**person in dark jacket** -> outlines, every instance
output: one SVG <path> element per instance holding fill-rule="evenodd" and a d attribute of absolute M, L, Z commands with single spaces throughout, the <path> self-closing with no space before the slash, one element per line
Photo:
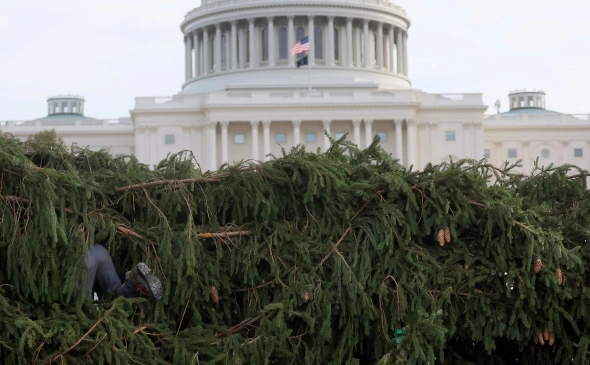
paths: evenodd
<path fill-rule="evenodd" d="M 87 266 L 89 277 L 89 286 L 99 297 L 106 294 L 111 294 L 128 298 L 135 298 L 144 295 L 156 300 L 162 299 L 163 293 L 163 287 L 161 281 L 155 276 L 151 274 L 151 270 L 145 263 L 141 262 L 134 266 L 131 270 L 126 272 L 124 281 L 122 282 L 116 271 L 111 257 L 105 247 L 99 244 L 94 244 L 89 250 L 85 262 Z M 83 287 L 83 283 L 80 283 L 80 287 Z"/>

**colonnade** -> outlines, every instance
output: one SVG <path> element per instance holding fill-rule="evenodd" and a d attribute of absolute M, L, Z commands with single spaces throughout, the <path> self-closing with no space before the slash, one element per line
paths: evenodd
<path fill-rule="evenodd" d="M 417 137 L 416 132 L 416 122 L 413 120 L 405 120 L 401 119 L 392 121 L 395 127 L 395 157 L 408 166 L 414 164 Z M 208 156 L 207 158 L 208 168 L 215 171 L 218 167 L 217 154 L 217 124 L 220 124 L 221 136 L 221 163 L 226 163 L 230 162 L 229 150 L 229 121 L 211 121 L 205 124 Z M 271 144 L 270 129 L 272 121 L 268 120 L 250 120 L 251 132 L 251 159 L 258 160 L 262 157 L 267 158 L 266 156 L 271 152 Z M 361 148 L 365 148 L 372 143 L 374 135 L 372 129 L 373 119 L 355 119 L 351 121 L 353 126 L 352 141 Z M 292 120 L 293 146 L 301 144 L 301 120 Z M 323 130 L 330 134 L 330 127 L 333 120 L 325 119 L 321 121 Z M 322 150 L 327 150 L 330 146 L 330 139 L 323 133 Z M 259 143 L 259 127 L 262 123 L 263 134 L 262 143 Z M 363 144 L 361 141 L 361 123 L 364 127 L 364 134 L 365 140 Z M 404 135 L 402 130 L 404 122 L 406 126 L 406 138 L 404 143 Z M 262 156 L 260 156 L 260 145 L 262 145 Z M 404 146 L 406 152 L 404 157 Z"/>
<path fill-rule="evenodd" d="M 294 67 L 296 59 L 289 51 L 292 45 L 305 35 L 309 36 L 310 48 L 308 55 L 308 61 L 311 66 L 361 68 L 408 75 L 408 62 L 407 31 L 399 27 L 376 20 L 347 17 L 322 16 L 307 15 L 309 16 L 273 16 L 235 20 L 202 26 L 185 34 L 185 80 L 189 80 L 223 72 L 265 67 L 289 66 Z"/>

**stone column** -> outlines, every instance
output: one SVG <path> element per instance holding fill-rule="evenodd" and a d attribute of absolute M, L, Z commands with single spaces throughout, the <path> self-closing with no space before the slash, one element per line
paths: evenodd
<path fill-rule="evenodd" d="M 416 134 L 416 122 L 413 120 L 406 120 L 407 134 L 407 159 L 406 166 L 409 167 L 415 164 L 415 156 Z"/>
<path fill-rule="evenodd" d="M 217 158 L 216 153 L 217 155 L 216 134 L 216 128 L 217 122 L 210 121 L 207 126 L 208 128 L 208 144 L 209 156 L 208 161 L 209 159 L 209 165 L 208 167 L 211 172 L 217 170 Z"/>
<path fill-rule="evenodd" d="M 403 74 L 404 72 L 404 66 L 403 60 L 404 58 L 403 53 L 404 53 L 402 41 L 402 31 L 401 27 L 396 29 L 396 33 L 397 65 L 397 73 L 399 74 Z"/>
<path fill-rule="evenodd" d="M 383 23 L 379 21 L 378 26 L 378 32 L 376 41 L 377 43 L 377 64 L 378 70 L 382 71 L 384 69 L 383 56 Z"/>
<path fill-rule="evenodd" d="M 199 53 L 199 34 L 196 30 L 194 34 L 193 32 L 193 47 L 195 50 L 195 72 L 193 76 L 195 78 L 199 77 L 201 67 L 199 61 L 199 57 L 201 56 Z"/>
<path fill-rule="evenodd" d="M 221 26 L 218 22 L 218 24 L 216 24 L 215 45 L 214 50 L 214 60 L 215 66 L 214 73 L 218 73 L 221 72 Z"/>
<path fill-rule="evenodd" d="M 255 66 L 255 54 L 254 39 L 255 33 L 254 21 L 253 17 L 248 19 L 249 25 L 249 68 L 254 68 Z"/>
<path fill-rule="evenodd" d="M 335 64 L 335 54 L 334 31 L 334 16 L 329 16 L 328 19 L 328 39 L 326 52 L 327 58 L 327 62 L 328 66 L 334 66 Z"/>
<path fill-rule="evenodd" d="M 222 161 L 221 162 L 222 164 L 230 162 L 228 160 L 228 153 L 229 155 L 228 146 L 228 126 L 229 122 L 227 121 L 222 121 L 220 122 L 221 128 L 221 157 Z"/>
<path fill-rule="evenodd" d="M 403 120 L 396 120 L 398 121 L 394 121 L 395 127 L 396 145 L 395 143 L 396 151 L 396 158 L 400 160 L 400 164 L 403 164 L 403 151 L 402 126 Z"/>
<path fill-rule="evenodd" d="M 315 64 L 315 47 L 314 16 L 308 16 L 308 32 L 310 48 L 308 54 L 308 62 L 310 66 L 314 66 Z"/>
<path fill-rule="evenodd" d="M 207 75 L 210 71 L 210 57 L 209 53 L 210 49 L 209 39 L 208 28 L 205 27 L 203 30 L 203 75 Z"/>
<path fill-rule="evenodd" d="M 322 120 L 323 128 L 324 128 L 323 147 L 323 152 L 327 151 L 330 146 L 330 141 L 327 135 L 331 134 L 330 133 L 330 130 L 331 120 L 329 120 L 325 119 L 327 120 Z"/>
<path fill-rule="evenodd" d="M 236 70 L 237 68 L 238 51 L 237 42 L 237 32 L 236 21 L 234 20 L 235 21 L 231 21 L 231 70 Z"/>
<path fill-rule="evenodd" d="M 354 132 L 353 139 L 354 137 L 354 143 L 358 146 L 356 147 L 361 148 L 361 143 L 360 128 L 361 120 L 359 119 L 354 119 L 356 120 L 352 120 Z"/>
<path fill-rule="evenodd" d="M 366 146 L 369 146 L 372 142 L 373 138 L 372 127 L 373 120 L 371 119 L 366 119 L 364 120 L 365 128 L 365 142 Z"/>
<path fill-rule="evenodd" d="M 274 17 L 267 17 L 268 21 L 268 61 L 269 67 L 274 67 L 275 65 L 275 36 Z"/>
<path fill-rule="evenodd" d="M 263 147 L 264 161 L 268 161 L 269 157 L 266 155 L 270 154 L 270 127 L 271 121 L 269 120 L 264 120 L 263 122 L 262 120 L 263 128 Z"/>
<path fill-rule="evenodd" d="M 243 28 L 240 28 L 238 33 L 239 43 L 238 51 L 239 55 L 239 68 L 242 69 L 245 67 L 245 54 L 246 56 L 245 47 L 245 32 Z"/>
<path fill-rule="evenodd" d="M 349 67 L 353 67 L 353 49 L 352 28 L 352 18 L 346 18 L 346 26 L 347 44 L 346 48 L 347 52 L 347 66 Z"/>
<path fill-rule="evenodd" d="M 359 28 L 355 28 L 355 46 L 354 44 L 355 52 L 355 66 L 359 68 L 362 67 L 361 60 L 361 32 Z"/>
<path fill-rule="evenodd" d="M 254 160 L 258 160 L 259 158 L 259 150 L 258 135 L 258 131 L 259 121 L 257 120 L 255 121 L 250 121 L 251 127 L 251 132 L 252 138 L 251 136 L 252 144 L 252 159 Z"/>
<path fill-rule="evenodd" d="M 191 71 L 192 66 L 191 63 L 191 53 L 190 55 L 191 49 L 191 41 L 188 35 L 186 35 L 184 41 L 185 39 L 185 81 L 187 81 L 192 78 Z"/>
<path fill-rule="evenodd" d="M 531 169 L 531 164 L 529 163 L 530 159 L 530 142 L 528 141 L 523 141 L 521 145 L 523 150 L 522 167 L 522 169 L 524 173 L 528 173 Z"/>
<path fill-rule="evenodd" d="M 228 71 L 231 67 L 231 46 L 230 42 L 231 32 L 232 31 L 228 30 L 224 32 L 223 32 L 225 39 L 225 46 L 224 44 L 225 52 L 225 61 L 223 62 L 223 66 L 222 70 Z"/>
<path fill-rule="evenodd" d="M 294 135 L 293 144 L 295 146 L 299 145 L 301 142 L 301 134 L 300 130 L 301 120 L 294 120 L 292 121 L 293 125 L 293 131 Z"/>
<path fill-rule="evenodd" d="M 288 52 L 289 50 L 288 59 L 288 65 L 291 66 L 295 66 L 295 56 L 290 54 L 290 48 L 296 43 L 295 39 L 294 20 L 294 16 L 289 16 L 288 19 Z"/>
<path fill-rule="evenodd" d="M 393 26 L 389 26 L 389 35 L 388 39 L 389 43 L 389 48 L 387 57 L 389 61 L 388 66 L 389 64 L 389 72 L 393 73 L 395 69 L 394 62 L 393 54 L 394 44 L 394 30 Z"/>
<path fill-rule="evenodd" d="M 404 34 L 402 38 L 403 44 L 403 51 L 404 59 L 403 63 L 404 65 L 404 74 L 407 76 L 409 76 L 408 54 L 408 50 L 407 39 L 408 35 L 407 30 Z"/>
<path fill-rule="evenodd" d="M 370 41 L 369 34 L 369 21 L 368 19 L 364 19 L 363 26 L 363 30 L 364 52 L 364 67 L 366 68 L 370 68 L 370 57 L 370 44 L 369 39 Z"/>

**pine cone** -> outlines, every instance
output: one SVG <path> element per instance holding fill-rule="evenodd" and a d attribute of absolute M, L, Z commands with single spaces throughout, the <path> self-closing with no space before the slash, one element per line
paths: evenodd
<path fill-rule="evenodd" d="M 546 327 L 543 332 L 543 337 L 545 341 L 548 341 L 550 336 L 550 332 Z"/>
<path fill-rule="evenodd" d="M 563 274 L 560 268 L 559 268 L 554 272 L 556 272 L 557 280 L 560 285 L 563 283 Z"/>
<path fill-rule="evenodd" d="M 543 264 L 540 258 L 536 258 L 534 262 L 534 273 L 536 274 L 540 272 L 542 268 Z"/>
<path fill-rule="evenodd" d="M 549 338 L 549 345 L 552 346 L 554 345 L 555 341 L 555 334 L 551 332 Z"/>
<path fill-rule="evenodd" d="M 217 304 L 219 303 L 219 297 L 217 289 L 215 286 L 212 286 L 211 289 L 211 297 L 214 303 Z"/>
<path fill-rule="evenodd" d="M 539 333 L 538 337 L 538 341 L 540 345 L 544 345 L 545 343 L 544 339 L 543 338 L 543 334 L 541 333 Z"/>
<path fill-rule="evenodd" d="M 303 300 L 305 304 L 306 303 L 308 302 L 310 298 L 310 294 L 309 292 L 305 292 L 303 296 Z"/>
<path fill-rule="evenodd" d="M 451 242 L 451 233 L 449 228 L 448 227 L 444 229 L 444 236 L 446 244 Z"/>
<path fill-rule="evenodd" d="M 444 247 L 445 243 L 445 233 L 443 229 L 442 229 L 438 231 L 437 238 L 440 246 Z"/>

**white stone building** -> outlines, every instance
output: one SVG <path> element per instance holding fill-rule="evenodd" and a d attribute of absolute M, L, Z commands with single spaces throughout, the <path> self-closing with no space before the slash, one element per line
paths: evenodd
<path fill-rule="evenodd" d="M 546 166 L 552 163 L 556 165 L 571 164 L 590 170 L 590 114 L 580 114 L 574 115 L 545 110 L 545 93 L 541 91 L 516 90 L 509 94 L 509 111 L 487 116 L 484 121 L 484 156 L 495 165 L 501 165 L 504 161 L 515 162 L 520 160 L 522 164 L 521 172 L 528 173 L 532 170 L 537 159 L 540 165 Z"/>
<path fill-rule="evenodd" d="M 544 93 L 515 93 L 510 95 L 512 108 L 509 112 L 484 118 L 484 107 L 481 94 L 433 94 L 412 88 L 408 70 L 408 35 L 410 20 L 404 10 L 387 0 L 203 0 L 201 6 L 188 12 L 181 24 L 185 48 L 185 80 L 179 94 L 162 97 L 137 97 L 130 118 L 121 118 L 116 121 L 99 121 L 83 117 L 83 99 L 75 97 L 49 98 L 49 117 L 27 122 L 0 122 L 0 129 L 23 138 L 39 130 L 54 128 L 67 141 L 95 149 L 102 148 L 114 154 L 133 153 L 143 162 L 154 165 L 169 153 L 187 149 L 192 151 L 204 169 L 217 169 L 222 163 L 251 159 L 260 160 L 269 154 L 279 155 L 281 150 L 303 143 L 308 150 L 325 150 L 329 142 L 323 131 L 338 139 L 344 133 L 360 147 L 366 147 L 376 134 L 380 136 L 382 146 L 404 164 L 422 168 L 428 162 L 438 163 L 450 157 L 483 159 L 485 153 L 497 165 L 504 159 L 525 159 L 525 168 L 530 167 L 535 156 L 550 151 L 546 161 L 588 163 L 584 121 L 575 117 L 560 115 L 559 124 L 550 112 L 544 111 Z M 289 51 L 292 45 L 308 35 L 311 46 L 309 52 L 293 56 Z M 297 67 L 297 60 L 307 55 L 309 66 Z M 534 127 L 547 124 L 549 133 Z M 579 149 L 583 149 L 583 160 L 578 159 Z M 556 129 L 561 133 L 555 143 Z"/>

